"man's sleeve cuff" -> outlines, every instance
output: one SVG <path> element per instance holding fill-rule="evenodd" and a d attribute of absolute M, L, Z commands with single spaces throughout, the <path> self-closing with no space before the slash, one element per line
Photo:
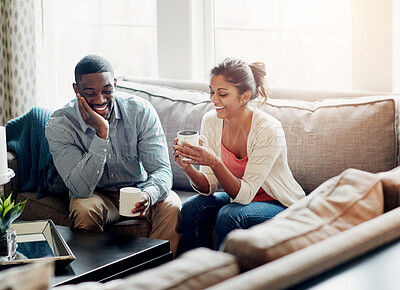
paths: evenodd
<path fill-rule="evenodd" d="M 158 200 L 158 189 L 154 186 L 150 186 L 145 188 L 141 191 L 147 193 L 150 199 L 149 202 L 149 207 L 151 204 L 151 206 L 155 204 Z"/>
<path fill-rule="evenodd" d="M 89 152 L 100 157 L 106 157 L 109 149 L 109 141 L 99 137 L 96 135 L 95 135 L 89 148 Z"/>

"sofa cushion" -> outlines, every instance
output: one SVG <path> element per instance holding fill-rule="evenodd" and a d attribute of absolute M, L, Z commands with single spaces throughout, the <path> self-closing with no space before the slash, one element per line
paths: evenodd
<path fill-rule="evenodd" d="M 70 226 L 69 213 L 69 198 L 62 198 L 64 199 L 49 196 L 45 196 L 39 199 L 37 197 L 37 192 L 22 192 L 17 194 L 17 201 L 19 202 L 25 200 L 27 200 L 26 206 L 24 211 L 23 211 L 18 219 L 21 220 L 43 220 L 50 219 L 57 225 Z"/>
<path fill-rule="evenodd" d="M 101 289 L 108 290 L 117 289 L 121 290 L 128 289 L 146 289 L 150 290 L 165 289 L 204 289 L 221 282 L 234 276 L 239 273 L 239 268 L 234 257 L 228 254 L 211 250 L 204 248 L 199 248 L 188 252 L 176 259 L 170 262 L 152 269 L 144 271 L 126 278 L 105 283 L 86 283 L 75 285 L 69 285 L 56 287 L 61 290 L 84 289 L 90 290 Z"/>
<path fill-rule="evenodd" d="M 398 98 L 394 96 L 378 96 L 354 97 L 358 94 L 342 92 L 338 95 L 342 98 L 330 98 L 336 94 L 327 92 L 313 92 L 329 99 L 311 102 L 307 101 L 279 98 L 290 96 L 296 97 L 295 91 L 288 95 L 283 90 L 278 90 L 272 93 L 275 99 L 270 99 L 261 109 L 280 120 L 285 131 L 288 151 L 288 162 L 295 178 L 307 194 L 323 182 L 349 168 L 354 168 L 375 173 L 390 170 L 398 165 L 398 120 L 397 116 L 398 106 Z M 174 162 L 171 147 L 177 131 L 185 129 L 200 129 L 201 119 L 205 113 L 213 108 L 207 93 L 196 91 L 176 89 L 169 87 L 145 84 L 127 79 L 121 79 L 118 83 L 118 90 L 136 94 L 150 101 L 159 114 L 167 139 L 174 180 L 174 188 L 184 190 L 191 190 L 190 185 L 185 175 Z M 170 82 L 160 82 L 166 85 L 175 85 Z M 256 102 L 252 101 L 251 106 L 257 106 Z M 204 89 L 204 85 L 196 87 Z M 302 97 L 306 97 L 306 93 L 302 93 Z M 312 99 L 318 98 L 314 95 Z"/>
<path fill-rule="evenodd" d="M 200 130 L 202 115 L 213 108 L 209 98 L 209 94 L 202 92 L 196 91 L 175 89 L 170 87 L 166 87 L 119 80 L 117 84 L 118 90 L 123 92 L 137 95 L 147 100 L 153 105 L 159 116 L 165 133 L 168 147 L 168 151 L 173 174 L 173 185 L 174 189 L 185 190 L 192 190 L 189 182 L 185 174 L 174 161 L 173 152 L 173 141 L 176 137 L 177 131 L 191 129 Z"/>
<path fill-rule="evenodd" d="M 389 289 L 393 284 L 393 280 L 387 280 L 398 274 L 398 264 L 397 260 L 398 250 L 394 244 L 398 243 L 400 236 L 400 208 L 396 208 L 377 217 L 308 247 L 273 261 L 247 272 L 229 279 L 209 288 L 215 290 L 238 289 L 338 289 L 337 284 L 325 283 L 317 284 L 317 287 L 312 287 L 314 283 L 297 284 L 316 276 L 315 281 L 324 281 L 337 274 L 342 285 L 346 285 L 345 289 Z M 393 259 L 388 259 L 387 254 L 397 253 Z M 383 271 L 375 271 L 379 266 Z M 328 269 L 332 272 L 324 274 Z M 392 283 L 384 283 L 388 281 Z"/>
<path fill-rule="evenodd" d="M 338 176 L 331 179 L 319 186 L 316 190 L 270 220 L 247 230 L 237 230 L 230 233 L 227 237 L 223 250 L 236 256 L 243 269 L 253 268 L 291 253 L 346 230 L 354 226 L 383 214 L 383 191 L 380 179 L 374 174 L 354 169 L 348 169 Z"/>
<path fill-rule="evenodd" d="M 377 174 L 380 179 L 381 179 L 383 188 L 384 196 L 384 211 L 386 212 L 391 210 L 400 206 L 400 167 L 397 167 L 392 170 L 386 172 L 382 172 Z"/>
<path fill-rule="evenodd" d="M 375 173 L 390 170 L 398 165 L 398 120 L 397 116 L 398 106 L 397 98 L 392 96 L 371 96 L 367 97 L 330 99 L 313 102 L 297 100 L 271 99 L 261 108 L 281 121 L 286 135 L 289 165 L 295 178 L 308 194 L 323 182 L 349 168 L 354 168 Z"/>
<path fill-rule="evenodd" d="M 36 262 L 30 263 L 32 264 L 22 265 L 8 269 L 2 270 L 0 273 L 0 288 L 3 289 L 24 290 L 28 290 L 49 289 L 51 281 L 54 275 L 54 261 L 44 259 L 39 261 L 36 258 Z"/>

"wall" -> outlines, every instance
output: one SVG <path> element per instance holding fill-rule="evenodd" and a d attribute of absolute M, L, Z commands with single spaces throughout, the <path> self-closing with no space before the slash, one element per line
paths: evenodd
<path fill-rule="evenodd" d="M 392 28 L 392 0 L 353 0 L 352 5 L 352 89 L 357 90 L 392 91 L 392 67 L 393 51 Z"/>

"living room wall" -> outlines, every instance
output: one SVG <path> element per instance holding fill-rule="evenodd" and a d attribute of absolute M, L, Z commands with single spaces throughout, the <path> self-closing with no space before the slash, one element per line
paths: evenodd
<path fill-rule="evenodd" d="M 311 0 L 253 0 L 245 1 L 231 0 L 151 0 L 144 2 L 137 0 L 116 1 L 104 0 L 81 1 L 77 0 L 3 0 L 1 4 L 1 47 L 0 60 L 2 69 L 0 83 L 0 122 L 4 122 L 25 112 L 34 105 L 56 108 L 61 106 L 72 97 L 73 67 L 80 57 L 88 53 L 99 53 L 110 59 L 114 65 L 118 75 L 124 75 L 201 80 L 207 80 L 210 67 L 225 57 L 231 56 L 241 58 L 249 62 L 264 61 L 267 65 L 269 86 L 334 89 L 345 90 L 367 90 L 391 92 L 400 92 L 400 11 L 400 0 L 329 0 L 325 1 Z M 17 8 L 22 10 L 17 14 L 24 23 L 21 27 L 22 38 L 13 33 L 17 17 L 10 17 Z M 222 10 L 227 10 L 228 22 L 239 17 L 245 22 L 229 25 L 222 21 Z M 28 53 L 13 48 L 21 46 L 28 38 L 32 39 Z M 313 27 L 313 18 L 328 21 L 328 27 Z M 293 22 L 286 28 L 280 24 L 292 18 Z M 313 42 L 318 40 L 318 35 L 326 38 L 322 44 Z M 288 35 L 293 38 L 292 42 L 284 42 Z M 3 44 L 15 42 L 14 46 Z M 28 4 L 35 8 L 27 9 Z M 134 31 L 143 31 L 139 35 Z"/>

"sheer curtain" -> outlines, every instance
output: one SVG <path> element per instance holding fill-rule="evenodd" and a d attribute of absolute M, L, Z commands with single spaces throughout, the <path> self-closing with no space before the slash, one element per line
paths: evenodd
<path fill-rule="evenodd" d="M 135 75 L 143 77 L 157 77 L 157 6 L 155 0 L 90 0 L 41 0 L 43 4 L 43 37 L 44 41 L 43 78 L 45 80 L 44 93 L 39 96 L 39 105 L 51 109 L 58 109 L 75 97 L 72 87 L 74 80 L 74 69 L 77 62 L 84 56 L 88 54 L 98 54 L 108 59 L 112 64 L 116 76 L 125 75 Z"/>
<path fill-rule="evenodd" d="M 4 125 L 7 121 L 20 115 L 28 111 L 32 106 L 37 105 L 38 97 L 42 92 L 43 83 L 41 81 L 43 54 L 42 46 L 43 42 L 42 35 L 42 19 L 43 3 L 39 0 L 0 0 L 0 23 L 1 27 L 0 38 L 0 125 Z"/>

